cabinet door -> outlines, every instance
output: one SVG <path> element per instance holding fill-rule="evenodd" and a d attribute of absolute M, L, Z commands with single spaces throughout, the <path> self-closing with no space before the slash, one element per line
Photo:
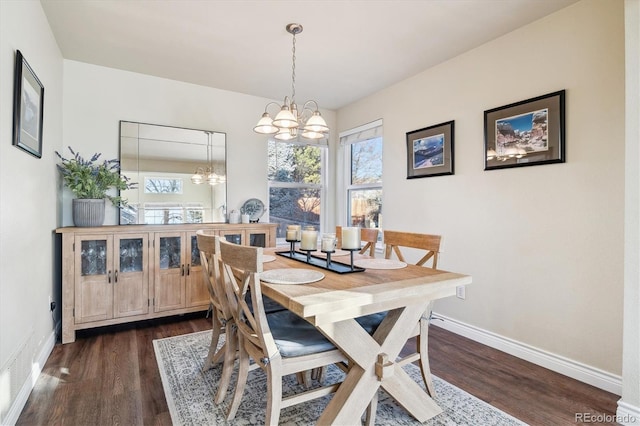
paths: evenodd
<path fill-rule="evenodd" d="M 149 312 L 148 245 L 148 234 L 115 234 L 114 239 L 114 282 L 113 286 L 114 298 L 114 317 L 120 317 L 145 314 Z"/>
<path fill-rule="evenodd" d="M 247 239 L 250 246 L 259 247 L 266 247 L 269 245 L 270 237 L 268 230 L 257 230 L 251 229 L 246 231 L 248 235 Z"/>
<path fill-rule="evenodd" d="M 222 230 L 218 231 L 220 236 L 225 238 L 229 242 L 240 245 L 246 244 L 245 241 L 246 239 L 245 234 L 245 230 L 241 229 L 236 230 Z"/>
<path fill-rule="evenodd" d="M 154 273 L 155 293 L 154 309 L 156 312 L 182 308 L 186 306 L 185 301 L 186 297 L 185 292 L 185 234 L 178 232 L 176 233 L 156 233 L 154 238 L 155 256 L 155 269 Z"/>
<path fill-rule="evenodd" d="M 204 279 L 200 257 L 200 253 L 197 244 L 197 239 L 195 233 L 188 233 L 188 240 L 187 252 L 188 254 L 186 274 L 186 303 L 187 307 L 200 306 L 207 307 L 209 303 L 209 294 Z"/>
<path fill-rule="evenodd" d="M 82 323 L 109 319 L 113 318 L 113 260 L 112 251 L 113 239 L 111 235 L 85 235 L 75 237 L 74 245 L 75 267 L 75 323 Z"/>

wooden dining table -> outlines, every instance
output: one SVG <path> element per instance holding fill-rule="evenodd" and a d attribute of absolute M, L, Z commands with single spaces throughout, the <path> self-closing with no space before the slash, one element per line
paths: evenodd
<path fill-rule="evenodd" d="M 468 275 L 412 265 L 396 269 L 367 269 L 361 272 L 340 274 L 276 254 L 284 249 L 264 249 L 264 254 L 275 255 L 275 261 L 264 262 L 264 270 L 283 268 L 299 268 L 316 270 L 324 273 L 324 278 L 316 282 L 298 285 L 262 283 L 262 292 L 312 324 L 351 360 L 351 368 L 318 420 L 317 425 L 359 425 L 361 416 L 378 390 L 382 388 L 416 419 L 423 422 L 443 411 L 420 385 L 413 380 L 395 361 L 429 304 L 435 300 L 456 295 L 456 286 L 471 284 L 472 278 Z M 354 318 L 382 311 L 389 312 L 373 335 L 368 334 Z M 333 257 L 332 262 L 350 263 L 349 256 Z M 356 260 L 369 258 L 362 255 L 355 255 Z"/>

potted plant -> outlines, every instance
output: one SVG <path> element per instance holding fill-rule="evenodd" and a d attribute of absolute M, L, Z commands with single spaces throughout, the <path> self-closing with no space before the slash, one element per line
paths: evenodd
<path fill-rule="evenodd" d="M 72 148 L 68 147 L 73 157 L 65 158 L 56 150 L 56 154 L 62 162 L 57 166 L 63 178 L 64 183 L 74 194 L 77 198 L 73 199 L 73 220 L 75 225 L 81 227 L 100 226 L 104 223 L 105 203 L 106 198 L 115 206 L 120 207 L 127 205 L 127 201 L 118 195 L 113 196 L 106 193 L 112 189 L 121 190 L 133 189 L 138 185 L 125 176 L 120 174 L 120 162 L 116 159 L 99 161 L 101 154 L 96 152 L 88 161 L 81 156 L 79 152 L 74 152 Z"/>

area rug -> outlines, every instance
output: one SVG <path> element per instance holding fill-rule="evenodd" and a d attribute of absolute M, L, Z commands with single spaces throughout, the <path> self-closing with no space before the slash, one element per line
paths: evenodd
<path fill-rule="evenodd" d="M 221 371 L 219 365 L 205 372 L 200 369 L 207 355 L 211 332 L 205 331 L 185 335 L 155 340 L 153 344 L 173 425 L 263 425 L 266 405 L 266 376 L 259 368 L 250 372 L 243 399 L 235 419 L 229 423 L 225 418 L 235 384 L 234 376 L 225 401 L 216 406 L 213 401 Z M 527 425 L 522 422 L 439 378 L 433 376 L 436 395 L 435 400 L 444 412 L 427 421 L 425 425 L 443 426 L 462 425 Z M 283 409 L 280 418 L 280 425 L 313 425 L 332 396 L 327 397 Z M 376 417 L 376 425 L 416 425 L 420 424 L 383 391 L 380 394 Z M 339 381 L 343 374 L 338 368 L 332 366 L 327 370 L 326 382 L 331 383 Z M 404 367 L 411 377 L 424 388 L 418 366 L 408 365 Z M 283 393 L 294 391 L 298 384 L 294 377 L 284 379 Z"/>

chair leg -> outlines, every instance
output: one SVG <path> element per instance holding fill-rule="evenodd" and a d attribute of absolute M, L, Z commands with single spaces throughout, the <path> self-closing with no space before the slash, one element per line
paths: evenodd
<path fill-rule="evenodd" d="M 311 379 L 315 380 L 321 385 L 323 385 L 323 383 L 326 377 L 326 366 L 320 366 L 322 367 L 314 368 L 311 372 Z"/>
<path fill-rule="evenodd" d="M 233 399 L 227 416 L 227 420 L 233 420 L 241 401 L 245 389 L 248 376 L 249 366 L 249 355 L 243 347 L 242 337 L 238 334 L 239 359 L 238 376 Z"/>
<path fill-rule="evenodd" d="M 367 408 L 366 412 L 364 426 L 374 426 L 375 424 L 376 414 L 378 402 L 378 392 L 376 392 L 372 398 L 368 407 Z"/>
<path fill-rule="evenodd" d="M 228 388 L 234 368 L 234 366 L 237 350 L 237 335 L 235 325 L 228 323 L 225 328 L 226 338 L 224 350 L 224 358 L 221 377 L 219 383 L 217 392 L 214 401 L 217 404 L 222 403 L 226 396 Z"/>
<path fill-rule="evenodd" d="M 267 405 L 265 421 L 265 425 L 278 425 L 281 408 L 282 394 L 282 376 L 279 370 L 279 364 L 272 361 L 266 366 L 267 378 Z M 307 372 L 302 372 L 306 376 Z"/>
<path fill-rule="evenodd" d="M 429 361 L 428 348 L 428 337 L 429 321 L 432 307 L 431 303 L 420 320 L 420 334 L 418 337 L 417 346 L 420 357 L 420 367 L 422 376 L 428 393 L 432 398 L 435 397 L 435 389 L 433 384 Z"/>
<path fill-rule="evenodd" d="M 212 368 L 220 359 L 219 351 L 216 351 L 219 340 L 222 333 L 222 325 L 218 318 L 217 311 L 215 308 L 212 313 L 212 336 L 211 340 L 208 354 L 203 366 L 202 370 L 206 371 Z"/>

